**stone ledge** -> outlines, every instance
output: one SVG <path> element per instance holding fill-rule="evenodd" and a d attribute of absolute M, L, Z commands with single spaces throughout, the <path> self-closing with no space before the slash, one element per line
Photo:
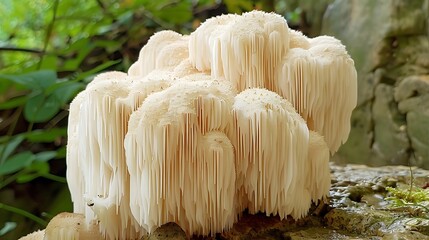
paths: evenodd
<path fill-rule="evenodd" d="M 235 225 L 228 231 L 218 234 L 214 237 L 203 238 L 195 236 L 191 239 L 294 239 L 298 240 L 313 239 L 423 239 L 429 239 L 429 219 L 415 217 L 412 208 L 392 208 L 384 198 L 387 194 L 386 187 L 406 187 L 410 180 L 410 168 L 403 166 L 391 166 L 374 168 L 363 165 L 349 165 L 343 166 L 331 165 L 332 184 L 330 194 L 329 203 L 316 205 L 310 210 L 310 215 L 297 221 L 290 218 L 282 220 L 276 216 L 269 217 L 262 214 L 251 215 L 245 213 Z M 187 239 L 185 234 L 175 223 L 169 223 L 159 228 L 146 239 L 152 240 L 169 239 Z M 429 181 L 429 171 L 417 168 L 413 168 L 414 185 L 424 187 Z"/>

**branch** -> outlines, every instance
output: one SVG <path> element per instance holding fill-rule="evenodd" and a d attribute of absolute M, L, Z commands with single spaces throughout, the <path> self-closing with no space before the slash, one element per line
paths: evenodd
<path fill-rule="evenodd" d="M 40 49 L 22 48 L 18 47 L 14 47 L 4 46 L 5 47 L 0 47 L 0 53 L 1 51 L 10 52 L 22 52 L 35 54 L 40 55 L 49 55 L 56 56 L 62 59 L 66 59 L 66 57 L 61 55 L 58 55 L 52 52 L 46 52 Z"/>
<path fill-rule="evenodd" d="M 25 52 L 39 54 L 44 54 L 46 53 L 41 50 L 37 49 L 22 48 L 14 47 L 0 47 L 0 51 L 10 51 Z"/>
<path fill-rule="evenodd" d="M 59 3 L 59 0 L 56 0 L 53 5 L 53 16 L 51 21 L 48 26 L 46 33 L 45 38 L 43 49 L 43 52 L 46 52 L 48 46 L 53 30 L 54 25 L 56 20 L 58 7 Z M 40 69 L 41 65 L 42 64 L 44 55 L 41 55 L 40 59 L 39 60 L 38 67 L 36 68 Z"/>
<path fill-rule="evenodd" d="M 18 208 L 2 203 L 0 203 L 0 209 L 1 209 L 18 214 L 28 218 L 36 222 L 40 225 L 44 227 L 47 225 L 47 222 L 41 218 L 29 212 L 22 209 Z"/>

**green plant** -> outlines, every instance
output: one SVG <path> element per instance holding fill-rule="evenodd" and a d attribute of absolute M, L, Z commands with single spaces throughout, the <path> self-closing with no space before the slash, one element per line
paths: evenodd
<path fill-rule="evenodd" d="M 396 187 L 397 188 L 389 187 L 385 187 L 389 195 L 386 199 L 391 202 L 391 207 L 408 207 L 421 210 L 420 214 L 422 218 L 429 219 L 429 189 L 425 189 L 415 186 L 414 181 L 415 181 L 414 176 L 413 170 L 409 162 L 410 182 L 409 187 L 405 189 Z"/>
<path fill-rule="evenodd" d="M 408 189 L 403 189 L 388 187 L 386 187 L 386 190 L 392 195 L 386 199 L 394 201 L 395 204 L 398 205 L 405 203 L 416 204 L 427 201 L 429 201 L 429 190 L 416 187 L 411 191 Z"/>
<path fill-rule="evenodd" d="M 71 203 L 65 179 L 65 151 L 67 128 L 68 104 L 77 93 L 82 90 L 94 74 L 115 67 L 120 67 L 118 60 L 110 59 L 109 55 L 120 48 L 121 44 L 116 41 L 108 39 L 90 39 L 99 34 L 101 28 L 111 25 L 113 20 L 122 16 L 113 16 L 103 21 L 95 22 L 83 31 L 79 31 L 81 24 L 69 23 L 63 19 L 79 12 L 76 7 L 69 8 L 73 1 L 57 1 L 29 1 L 25 4 L 13 2 L 0 6 L 0 11 L 3 15 L 0 33 L 0 178 L 0 237 L 16 238 L 34 228 L 43 228 L 51 217 L 59 211 L 71 211 Z M 21 18 L 20 12 L 29 10 L 25 7 L 37 10 L 31 15 L 38 16 L 34 19 Z M 80 6 L 81 12 L 94 11 L 94 3 Z M 106 49 L 101 54 L 91 57 L 99 49 Z M 98 64 L 97 68 L 87 67 L 92 62 Z M 7 23 L 3 22 L 7 17 L 14 20 Z M 15 228 L 15 236 L 10 234 Z M 94 16 L 101 17 L 102 13 Z M 88 38 L 83 37 L 85 32 Z M 56 202 L 49 203 L 50 199 Z M 19 15 L 14 19 L 14 14 Z M 69 38 L 69 43 L 64 39 Z"/>
<path fill-rule="evenodd" d="M 2 127 L 6 134 L 0 138 L 0 191 L 13 183 L 24 184 L 41 177 L 64 184 L 67 180 L 62 176 L 58 176 L 51 171 L 51 161 L 65 159 L 65 150 L 67 105 L 71 100 L 85 85 L 81 77 L 77 76 L 72 79 L 59 79 L 53 70 L 40 70 L 23 74 L 12 75 L 8 74 L 0 74 L 1 83 L 0 92 L 4 94 L 0 106 L 2 113 L 11 112 L 11 116 L 2 124 L 8 128 Z M 47 221 L 21 208 L 12 206 L 0 201 L 0 210 L 12 212 L 29 218 L 36 222 L 43 228 Z M 12 229 L 12 225 L 8 224 L 3 229 Z"/>

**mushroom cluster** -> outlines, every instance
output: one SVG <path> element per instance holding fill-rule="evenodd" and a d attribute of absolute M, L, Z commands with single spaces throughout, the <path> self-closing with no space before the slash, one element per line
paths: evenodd
<path fill-rule="evenodd" d="M 330 185 L 329 155 L 334 153 L 347 138 L 350 130 L 350 116 L 357 102 L 357 78 L 353 61 L 340 41 L 328 36 L 309 38 L 289 28 L 284 18 L 278 14 L 254 11 L 239 15 L 223 15 L 209 19 L 188 36 L 171 31 L 162 31 L 153 35 L 142 49 L 138 59 L 130 68 L 128 73 L 110 72 L 98 75 L 70 104 L 67 157 L 67 177 L 75 212 L 83 215 L 87 222 L 97 222 L 102 237 L 109 239 L 137 239 L 167 222 L 175 222 L 189 235 L 211 235 L 231 228 L 245 209 L 252 213 L 262 212 L 284 218 L 290 215 L 296 219 L 306 216 L 312 202 L 316 202 L 327 196 Z"/>

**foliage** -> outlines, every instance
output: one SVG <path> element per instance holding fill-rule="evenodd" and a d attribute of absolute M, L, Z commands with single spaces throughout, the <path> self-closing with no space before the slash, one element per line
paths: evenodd
<path fill-rule="evenodd" d="M 391 200 L 395 203 L 393 204 L 399 205 L 403 203 L 416 203 L 414 204 L 420 203 L 425 201 L 429 201 L 429 190 L 416 187 L 411 191 L 408 189 L 402 189 L 398 188 L 386 187 L 386 189 L 390 194 L 391 196 L 386 200 Z"/>
<path fill-rule="evenodd" d="M 0 6 L 0 106 L 0 237 L 16 238 L 27 232 L 44 227 L 51 217 L 61 211 L 71 211 L 71 203 L 65 179 L 65 160 L 66 150 L 68 106 L 71 100 L 98 73 L 109 70 L 125 71 L 137 57 L 140 48 L 154 32 L 164 29 L 169 29 L 188 34 L 206 18 L 228 12 L 237 12 L 248 11 L 254 8 L 272 11 L 285 6 L 284 1 L 271 1 L 267 0 L 251 1 L 244 0 L 232 1 L 203 0 L 199 1 L 191 0 L 180 1 L 172 0 L 90 0 L 21 0 L 19 1 L 4 1 Z M 283 13 L 284 16 L 292 20 L 297 18 L 296 13 Z"/>
<path fill-rule="evenodd" d="M 422 218 L 429 219 L 429 190 L 414 186 L 414 175 L 413 170 L 410 163 L 409 165 L 410 177 L 410 183 L 409 188 L 405 189 L 400 188 L 386 187 L 386 189 L 390 196 L 387 197 L 386 200 L 390 201 L 392 207 L 406 207 L 411 208 L 412 211 L 410 211 L 411 215 Z M 414 211 L 415 209 L 420 211 Z"/>
<path fill-rule="evenodd" d="M 388 196 L 384 199 L 390 202 L 390 207 L 397 208 L 403 208 L 414 218 L 429 219 L 429 189 L 419 187 L 415 186 L 415 181 L 413 169 L 411 164 L 409 160 L 408 164 L 410 176 L 410 183 L 407 189 L 396 187 L 385 187 L 388 194 Z M 393 219 L 388 228 L 398 221 L 402 219 L 407 219 L 404 216 Z M 412 220 L 410 219 L 405 222 L 407 223 Z"/>
<path fill-rule="evenodd" d="M 388 187 L 386 189 L 390 195 L 386 200 L 390 201 L 390 206 L 396 208 L 402 209 L 414 218 L 429 219 L 429 190 L 424 189 L 416 187 L 412 189 L 403 189 Z M 398 221 L 402 219 L 407 219 L 404 217 L 401 217 L 394 219 L 390 225 L 391 225 Z M 411 221 L 410 218 L 407 222 Z"/>

